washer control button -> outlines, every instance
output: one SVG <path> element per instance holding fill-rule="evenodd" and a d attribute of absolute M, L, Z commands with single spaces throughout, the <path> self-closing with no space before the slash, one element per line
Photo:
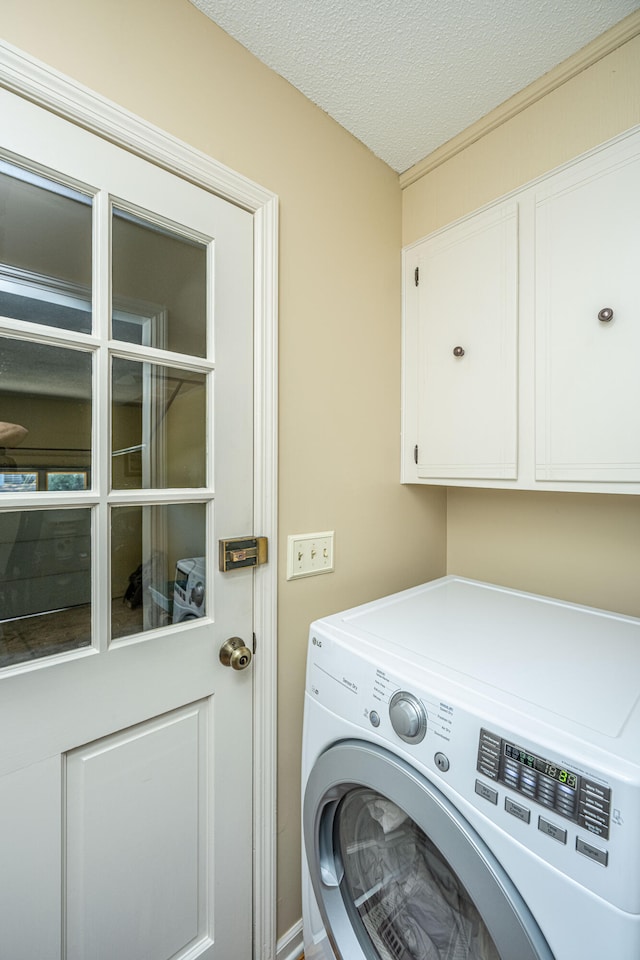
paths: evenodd
<path fill-rule="evenodd" d="M 578 837 L 576 840 L 576 850 L 583 855 L 605 867 L 608 865 L 608 851 L 599 848 L 592 845 Z"/>
<path fill-rule="evenodd" d="M 448 757 L 442 752 L 435 753 L 434 760 L 436 765 L 441 772 L 446 772 L 449 770 L 450 764 Z"/>
<path fill-rule="evenodd" d="M 484 799 L 494 804 L 498 804 L 498 791 L 490 787 L 479 780 L 476 780 L 475 785 L 475 793 Z"/>
<path fill-rule="evenodd" d="M 507 812 L 528 824 L 530 822 L 531 812 L 528 808 L 514 801 L 507 797 L 505 800 L 505 810 Z"/>
<path fill-rule="evenodd" d="M 547 820 L 541 816 L 538 817 L 538 829 L 545 834 L 565 845 L 567 841 L 567 832 L 566 830 Z"/>
<path fill-rule="evenodd" d="M 376 728 L 380 726 L 380 717 L 376 710 L 372 710 L 369 714 L 369 719 L 372 726 Z"/>
<path fill-rule="evenodd" d="M 427 716 L 423 704 L 411 693 L 404 691 L 398 691 L 392 697 L 389 704 L 389 714 L 392 726 L 396 734 L 407 743 L 418 743 L 424 739 L 427 727 Z"/>

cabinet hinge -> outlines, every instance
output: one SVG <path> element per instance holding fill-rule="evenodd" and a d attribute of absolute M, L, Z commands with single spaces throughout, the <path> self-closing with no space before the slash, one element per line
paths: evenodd
<path fill-rule="evenodd" d="M 414 448 L 414 461 L 417 466 L 418 463 L 418 445 L 416 444 Z"/>
<path fill-rule="evenodd" d="M 253 655 L 255 655 L 257 646 L 256 635 L 254 631 L 252 636 L 253 638 L 252 651 Z"/>
<path fill-rule="evenodd" d="M 415 287 L 419 286 L 419 267 L 416 267 L 414 273 L 414 277 Z"/>

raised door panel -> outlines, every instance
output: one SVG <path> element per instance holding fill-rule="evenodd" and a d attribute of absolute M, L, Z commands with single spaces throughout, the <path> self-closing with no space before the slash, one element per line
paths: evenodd
<path fill-rule="evenodd" d="M 212 783 L 208 753 L 210 703 L 205 700 L 70 752 L 65 758 L 66 839 L 64 873 L 66 877 L 66 959 L 133 957 L 143 960 L 200 955 L 211 925 L 208 906 L 211 865 L 207 801 Z"/>
<path fill-rule="evenodd" d="M 536 481 L 640 482 L 640 377 L 637 372 L 640 349 L 640 162 L 637 144 L 633 141 L 617 146 L 551 180 L 536 194 Z M 600 312 L 607 309 L 614 311 L 611 320 Z"/>
<path fill-rule="evenodd" d="M 516 202 L 508 202 L 477 215 L 437 235 L 424 243 L 419 264 L 417 359 L 418 370 L 417 399 L 418 408 L 417 471 L 419 479 L 509 479 L 517 477 L 517 303 L 518 211 Z"/>

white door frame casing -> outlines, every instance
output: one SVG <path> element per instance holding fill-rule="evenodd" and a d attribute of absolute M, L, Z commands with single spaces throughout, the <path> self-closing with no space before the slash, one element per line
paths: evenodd
<path fill-rule="evenodd" d="M 252 532 L 269 538 L 269 550 L 272 561 L 254 571 L 254 611 L 257 654 L 253 662 L 254 704 L 254 763 L 253 792 L 254 870 L 253 911 L 255 960 L 275 960 L 276 855 L 275 842 L 276 787 L 276 699 L 277 477 L 277 272 L 278 201 L 277 196 L 198 151 L 0 39 L 0 86 L 9 90 L 253 213 L 254 223 L 254 531 L 238 531 L 239 535 Z"/>

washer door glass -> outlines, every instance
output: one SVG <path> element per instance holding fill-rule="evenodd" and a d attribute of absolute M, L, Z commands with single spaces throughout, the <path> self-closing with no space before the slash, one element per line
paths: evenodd
<path fill-rule="evenodd" d="M 351 790 L 341 802 L 334 825 L 344 871 L 342 885 L 344 898 L 357 912 L 378 956 L 383 960 L 499 960 L 499 954 L 481 917 L 459 878 L 425 834 L 400 807 L 376 791 L 363 788 Z"/>
<path fill-rule="evenodd" d="M 332 953 L 338 960 L 553 960 L 553 955 L 531 911 L 493 853 L 455 805 L 433 783 L 401 758 L 374 744 L 347 739 L 332 745 L 315 760 L 306 782 L 303 807 L 303 833 L 310 880 Z"/>

